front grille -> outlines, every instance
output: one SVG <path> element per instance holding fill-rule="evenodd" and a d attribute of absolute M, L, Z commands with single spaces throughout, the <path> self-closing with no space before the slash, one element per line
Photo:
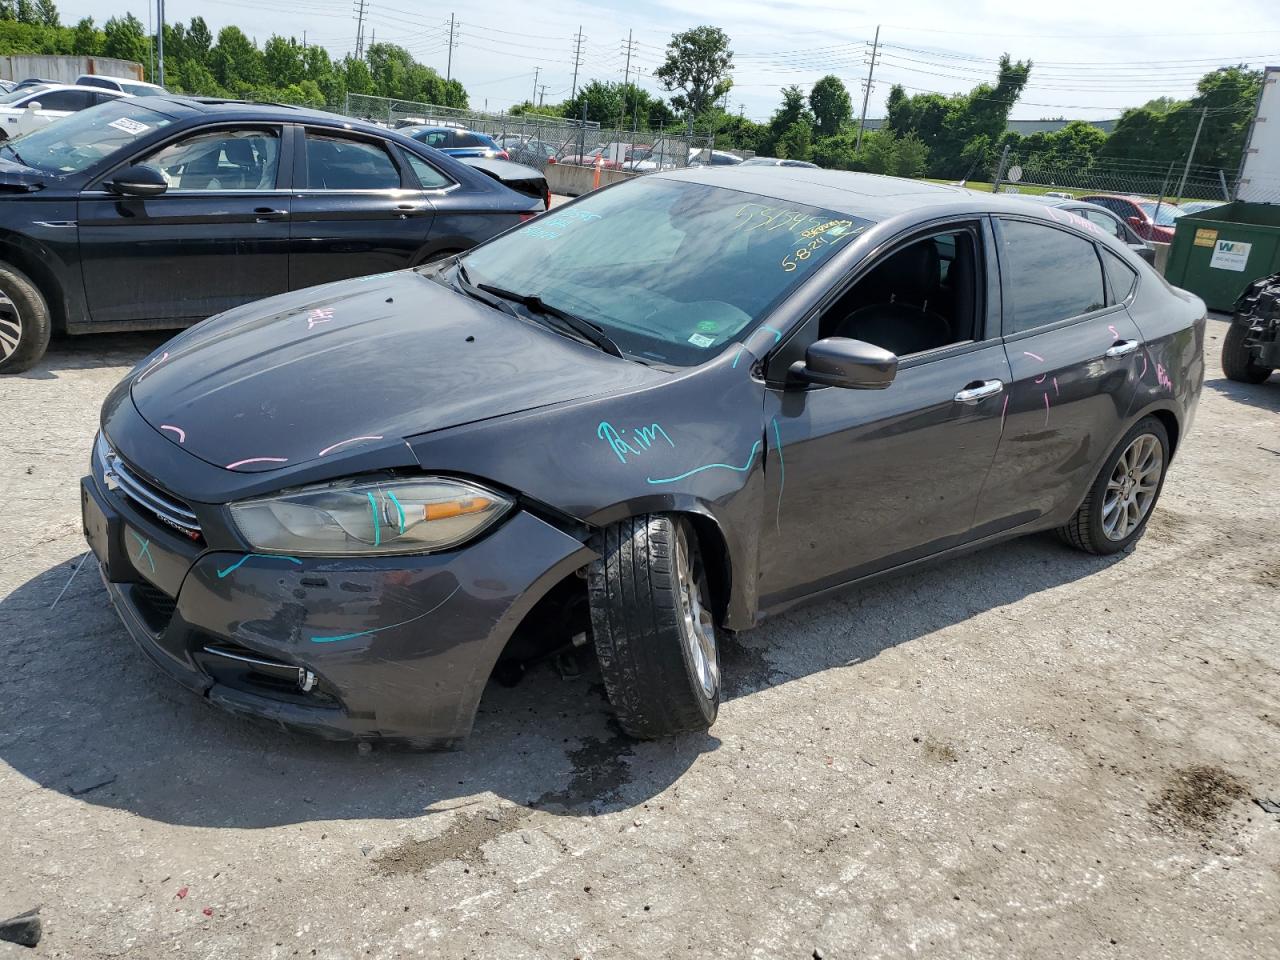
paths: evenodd
<path fill-rule="evenodd" d="M 129 596 L 134 608 L 145 622 L 150 631 L 156 635 L 164 633 L 176 611 L 176 601 L 157 588 L 144 581 L 128 585 Z"/>
<path fill-rule="evenodd" d="M 117 490 L 146 511 L 193 540 L 201 539 L 201 530 L 197 516 L 188 505 L 140 477 L 129 468 L 110 446 L 104 434 L 100 432 L 95 447 L 96 457 L 105 482 L 109 489 Z"/>

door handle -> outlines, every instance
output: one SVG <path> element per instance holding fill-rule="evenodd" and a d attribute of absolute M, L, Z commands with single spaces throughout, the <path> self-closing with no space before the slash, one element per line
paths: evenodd
<path fill-rule="evenodd" d="M 283 219 L 288 216 L 288 211 L 266 207 L 259 207 L 254 210 L 256 221 L 260 223 Z"/>
<path fill-rule="evenodd" d="M 1118 341 L 1104 352 L 1105 357 L 1112 359 L 1120 358 L 1135 352 L 1139 345 L 1136 340 Z"/>
<path fill-rule="evenodd" d="M 429 206 L 416 204 L 406 203 L 397 205 L 396 209 L 401 220 L 411 217 L 421 216 L 429 212 Z"/>
<path fill-rule="evenodd" d="M 986 398 L 998 394 L 1004 390 L 1003 380 L 995 379 L 984 381 L 974 381 L 956 394 L 953 400 L 963 403 L 976 403 Z"/>

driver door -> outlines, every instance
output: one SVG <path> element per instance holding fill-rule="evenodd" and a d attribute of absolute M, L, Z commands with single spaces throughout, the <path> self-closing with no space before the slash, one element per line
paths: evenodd
<path fill-rule="evenodd" d="M 287 179 L 291 167 L 288 142 L 277 124 L 190 130 L 147 154 L 130 159 L 129 164 L 147 164 L 159 169 L 170 186 L 163 195 L 145 198 L 114 195 L 103 186 L 110 173 L 82 192 L 79 199 L 79 238 L 86 299 L 94 323 L 156 321 L 164 325 L 182 325 L 288 289 L 290 194 Z"/>

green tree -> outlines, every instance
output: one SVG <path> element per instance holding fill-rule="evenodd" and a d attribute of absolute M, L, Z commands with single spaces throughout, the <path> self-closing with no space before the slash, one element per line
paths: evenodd
<path fill-rule="evenodd" d="M 61 26 L 59 13 L 54 0 L 36 0 L 35 16 L 38 23 L 43 26 L 56 29 Z"/>
<path fill-rule="evenodd" d="M 103 34 L 95 28 L 93 19 L 88 16 L 78 21 L 73 31 L 72 53 L 79 55 L 95 56 L 101 53 L 103 41 Z"/>
<path fill-rule="evenodd" d="M 913 133 L 896 140 L 889 171 L 895 176 L 913 178 L 923 176 L 927 168 L 928 160 L 928 148 L 916 134 Z"/>
<path fill-rule="evenodd" d="M 39 24 L 39 18 L 36 6 L 31 0 L 16 0 L 15 17 L 18 22 L 26 24 Z"/>
<path fill-rule="evenodd" d="M 104 24 L 103 33 L 102 56 L 147 63 L 150 45 L 142 23 L 129 12 L 123 18 L 113 17 Z"/>
<path fill-rule="evenodd" d="M 710 26 L 700 26 L 674 35 L 667 47 L 665 61 L 653 73 L 667 91 L 682 91 L 671 99 L 672 106 L 690 118 L 697 117 L 732 88 L 730 73 L 733 65 L 733 54 L 729 47 L 729 38 L 723 30 Z"/>
<path fill-rule="evenodd" d="M 238 27 L 228 26 L 220 30 L 214 47 L 210 50 L 209 61 L 210 71 L 221 86 L 233 91 L 255 87 L 262 82 L 264 73 L 262 55 L 255 45 Z"/>
<path fill-rule="evenodd" d="M 810 159 L 823 168 L 849 170 L 861 169 L 855 149 L 857 131 L 845 130 L 837 134 L 819 139 L 814 144 Z"/>
<path fill-rule="evenodd" d="M 187 59 L 207 66 L 209 56 L 213 42 L 212 35 L 205 21 L 202 17 L 197 16 L 190 19 L 186 32 L 185 55 Z"/>
<path fill-rule="evenodd" d="M 813 126 L 807 118 L 802 118 L 790 125 L 775 142 L 775 149 L 777 157 L 808 161 L 811 157 L 813 146 Z"/>
<path fill-rule="evenodd" d="M 271 35 L 263 50 L 263 58 L 267 78 L 275 85 L 285 87 L 300 83 L 306 76 L 305 66 L 301 47 L 294 38 L 285 38 L 278 35 Z"/>
<path fill-rule="evenodd" d="M 870 132 L 864 135 L 862 149 L 858 159 L 862 168 L 868 172 L 879 174 L 891 174 L 894 168 L 897 138 L 892 130 L 884 129 Z"/>
<path fill-rule="evenodd" d="M 828 137 L 837 133 L 843 125 L 852 118 L 852 104 L 850 96 L 844 84 L 835 75 L 828 75 L 819 79 L 814 85 L 809 96 L 809 104 L 815 119 L 816 132 L 819 136 Z"/>

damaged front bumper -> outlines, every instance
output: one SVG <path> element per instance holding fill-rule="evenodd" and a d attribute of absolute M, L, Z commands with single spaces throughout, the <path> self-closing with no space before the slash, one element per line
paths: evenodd
<path fill-rule="evenodd" d="M 579 539 L 525 510 L 518 510 L 481 539 L 453 552 L 431 555 L 366 558 L 290 558 L 214 550 L 164 523 L 117 490 L 108 490 L 97 471 L 81 481 L 84 534 L 98 561 L 112 602 L 132 638 L 163 672 L 220 708 L 332 739 L 390 738 L 420 747 L 455 747 L 469 734 L 485 683 L 508 640 L 534 604 L 562 579 L 595 557 Z"/>

